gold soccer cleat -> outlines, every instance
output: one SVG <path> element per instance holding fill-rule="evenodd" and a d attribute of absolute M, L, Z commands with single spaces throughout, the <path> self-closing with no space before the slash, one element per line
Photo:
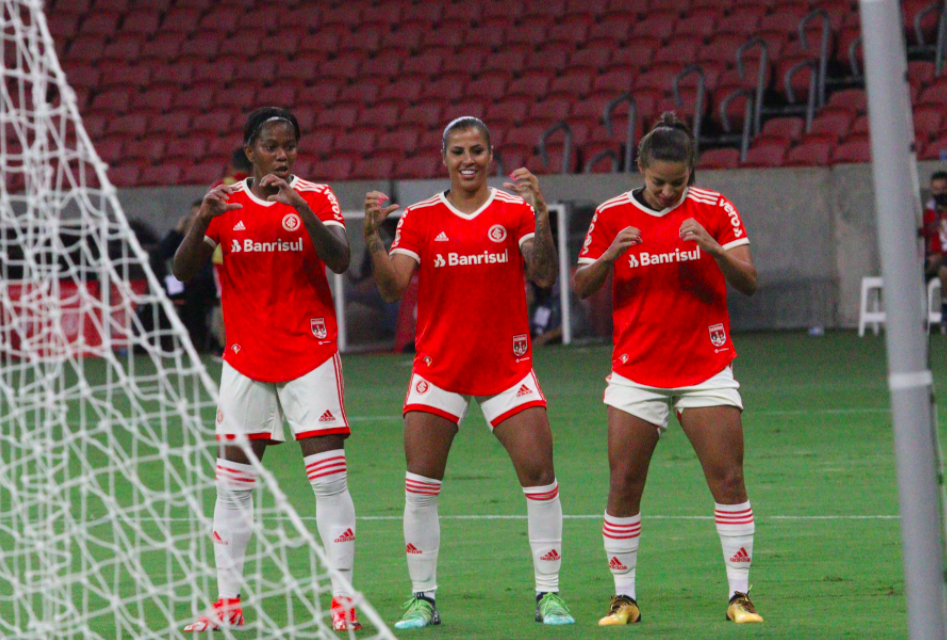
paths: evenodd
<path fill-rule="evenodd" d="M 617 595 L 612 597 L 609 614 L 599 620 L 598 626 L 616 626 L 641 622 L 641 614 L 636 600 L 628 596 L 622 595 Z"/>
<path fill-rule="evenodd" d="M 754 606 L 746 593 L 735 592 L 734 596 L 730 599 L 726 614 L 726 619 L 739 624 L 748 623 L 761 623 L 765 621 L 757 612 Z"/>

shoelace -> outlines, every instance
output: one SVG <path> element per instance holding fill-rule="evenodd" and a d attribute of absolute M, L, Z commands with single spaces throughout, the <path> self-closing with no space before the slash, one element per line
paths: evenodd
<path fill-rule="evenodd" d="M 571 615 L 563 600 L 556 593 L 549 593 L 540 601 L 540 609 L 544 617 L 550 615 Z"/>
<path fill-rule="evenodd" d="M 406 609 L 406 611 L 403 617 L 405 618 L 418 615 L 431 617 L 433 610 L 432 605 L 426 601 L 416 597 L 412 597 L 403 604 L 401 608 Z"/>
<path fill-rule="evenodd" d="M 747 594 L 739 592 L 735 592 L 736 597 L 736 603 L 739 603 L 747 612 L 756 614 L 757 612 L 754 606 L 750 600 Z"/>
<path fill-rule="evenodd" d="M 616 613 L 620 610 L 622 606 L 626 604 L 630 605 L 632 604 L 630 599 L 626 597 L 617 596 L 613 598 L 611 606 L 610 613 Z"/>

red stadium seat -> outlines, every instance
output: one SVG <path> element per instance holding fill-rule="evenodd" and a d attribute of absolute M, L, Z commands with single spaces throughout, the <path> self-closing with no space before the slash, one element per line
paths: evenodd
<path fill-rule="evenodd" d="M 442 104 L 426 103 L 420 103 L 415 106 L 406 108 L 403 112 L 401 118 L 402 126 L 410 125 L 419 130 L 427 130 L 433 127 L 439 126 L 441 122 Z"/>
<path fill-rule="evenodd" d="M 361 20 L 361 7 L 354 3 L 345 3 L 332 7 L 323 7 L 322 10 L 321 22 L 323 25 L 340 24 L 345 26 L 350 30 L 356 29 L 359 25 Z"/>
<path fill-rule="evenodd" d="M 335 143 L 335 151 L 356 153 L 362 156 L 371 153 L 375 146 L 376 136 L 374 132 L 356 130 L 351 132 L 339 134 L 336 138 Z"/>
<path fill-rule="evenodd" d="M 502 27 L 488 26 L 485 27 L 481 26 L 467 31 L 465 37 L 465 46 L 485 46 L 491 49 L 499 49 L 506 41 L 506 29 Z"/>
<path fill-rule="evenodd" d="M 178 139 L 166 147 L 163 159 L 167 162 L 174 162 L 180 164 L 192 164 L 200 160 L 206 155 L 207 143 L 205 139 L 195 136 Z"/>
<path fill-rule="evenodd" d="M 812 142 L 805 142 L 789 150 L 785 163 L 786 166 L 827 166 L 832 155 L 834 143 L 825 141 L 814 141 Z"/>
<path fill-rule="evenodd" d="M 353 160 L 348 158 L 337 158 L 314 163 L 312 170 L 315 182 L 330 182 L 341 181 L 350 179 L 353 165 Z"/>
<path fill-rule="evenodd" d="M 278 106 L 286 108 L 292 108 L 296 101 L 296 87 L 285 85 L 274 85 L 262 89 L 257 93 L 256 101 L 260 104 L 265 105 Z"/>
<path fill-rule="evenodd" d="M 665 40 L 669 38 L 672 32 L 675 22 L 676 17 L 673 12 L 663 11 L 651 11 L 646 18 L 635 23 L 632 29 L 632 38 L 640 36 Z"/>
<path fill-rule="evenodd" d="M 123 114 L 128 112 L 131 100 L 132 91 L 127 88 L 116 88 L 101 92 L 95 95 L 92 102 L 91 109 L 96 112 L 102 112 L 112 114 Z"/>
<path fill-rule="evenodd" d="M 237 28 L 239 13 L 230 9 L 218 9 L 209 12 L 202 17 L 198 24 L 197 32 L 209 37 L 220 37 L 232 32 Z"/>
<path fill-rule="evenodd" d="M 466 116 L 471 116 L 476 117 L 482 120 L 485 116 L 487 100 L 480 100 L 472 98 L 470 99 L 461 101 L 452 105 L 447 106 L 443 114 L 443 121 L 449 122 L 456 118 Z"/>
<path fill-rule="evenodd" d="M 464 92 L 464 88 L 462 84 L 453 79 L 448 79 L 444 80 L 435 80 L 422 87 L 421 100 L 437 100 L 451 102 L 460 98 Z"/>
<path fill-rule="evenodd" d="M 135 165 L 125 165 L 123 166 L 110 167 L 107 174 L 110 182 L 117 187 L 134 187 L 138 182 L 138 178 L 140 174 L 140 168 Z"/>
<path fill-rule="evenodd" d="M 359 123 L 361 127 L 384 131 L 396 127 L 399 122 L 399 118 L 401 110 L 398 105 L 382 103 L 374 107 L 362 110 L 359 117 Z"/>
<path fill-rule="evenodd" d="M 553 79 L 546 96 L 562 96 L 571 98 L 573 100 L 580 99 L 591 91 L 591 79 L 585 72 L 578 75 L 566 75 Z"/>
<path fill-rule="evenodd" d="M 441 72 L 440 79 L 455 78 L 463 82 L 469 81 L 471 73 L 471 69 L 479 69 L 488 52 L 474 50 L 472 47 L 464 47 L 463 55 L 449 55 L 444 58 Z"/>
<path fill-rule="evenodd" d="M 702 47 L 697 51 L 696 62 L 720 62 L 729 65 L 733 65 L 736 60 L 736 50 L 747 40 L 740 35 L 720 34 L 709 44 Z"/>
<path fill-rule="evenodd" d="M 559 73 L 565 72 L 569 58 L 572 52 L 571 48 L 567 49 L 553 45 L 549 47 L 541 50 L 528 52 L 523 67 L 525 74 L 537 70 L 541 71 L 550 70 Z"/>
<path fill-rule="evenodd" d="M 758 30 L 759 22 L 761 15 L 755 15 L 741 11 L 732 14 L 719 20 L 716 25 L 716 32 L 718 36 L 725 35 L 733 35 L 743 38 L 744 42 Z M 765 13 L 765 7 L 761 10 Z"/>
<path fill-rule="evenodd" d="M 531 5 L 525 7 L 523 17 L 524 22 L 534 17 L 550 17 L 555 18 L 566 12 L 566 5 L 565 0 L 544 0 L 544 2 Z"/>
<path fill-rule="evenodd" d="M 106 46 L 103 52 L 103 61 L 120 61 L 128 63 L 133 63 L 138 59 L 141 54 L 144 37 L 139 35 L 126 34 L 118 37 Z"/>
<path fill-rule="evenodd" d="M 73 40 L 70 45 L 68 50 L 67 57 L 72 60 L 81 61 L 88 63 L 92 63 L 101 59 L 104 53 L 105 45 L 105 39 L 100 36 L 81 36 Z"/>
<path fill-rule="evenodd" d="M 265 37 L 260 40 L 260 52 L 264 54 L 270 53 L 284 58 L 288 58 L 296 54 L 299 47 L 302 32 L 285 31 L 276 35 Z"/>
<path fill-rule="evenodd" d="M 618 48 L 629 39 L 633 22 L 630 18 L 625 20 L 617 19 L 599 22 L 589 29 L 587 46 L 601 46 L 611 48 Z"/>
<path fill-rule="evenodd" d="M 692 63 L 696 60 L 698 49 L 702 44 L 692 36 L 675 36 L 669 40 L 665 46 L 655 52 L 653 60 L 654 64 L 676 64 L 687 65 Z"/>
<path fill-rule="evenodd" d="M 861 115 L 856 118 L 849 131 L 849 136 L 864 135 L 868 135 L 869 131 L 869 119 L 867 115 Z"/>
<path fill-rule="evenodd" d="M 405 3 L 402 7 L 401 23 L 419 21 L 435 25 L 440 23 L 444 14 L 444 7 L 443 3 L 429 0 L 414 4 Z"/>
<path fill-rule="evenodd" d="M 220 44 L 219 50 L 219 54 L 223 56 L 231 55 L 244 57 L 246 59 L 254 58 L 260 52 L 262 35 L 259 30 L 242 29 L 223 39 Z"/>
<path fill-rule="evenodd" d="M 828 100 L 828 105 L 848 109 L 859 114 L 867 112 L 867 98 L 864 89 L 845 89 L 833 93 Z"/>
<path fill-rule="evenodd" d="M 596 47 L 578 50 L 571 54 L 569 61 L 569 67 L 573 70 L 582 69 L 584 73 L 595 74 L 601 73 L 608 65 L 611 59 L 612 50 L 604 47 Z"/>
<path fill-rule="evenodd" d="M 390 177 L 393 172 L 394 163 L 394 159 L 390 158 L 377 158 L 373 157 L 368 159 L 356 160 L 350 175 L 351 179 L 386 179 Z"/>
<path fill-rule="evenodd" d="M 306 4 L 295 9 L 287 11 L 281 11 L 277 13 L 278 29 L 289 28 L 296 28 L 300 27 L 315 33 L 318 32 L 321 34 L 320 27 L 321 26 L 319 12 L 317 6 L 307 2 Z M 268 8 L 268 9 L 272 14 L 272 8 Z"/>
<path fill-rule="evenodd" d="M 934 81 L 935 77 L 935 67 L 933 62 L 926 60 L 913 60 L 908 62 L 908 78 L 912 85 L 923 87 Z"/>
<path fill-rule="evenodd" d="M 730 148 L 720 148 L 705 151 L 701 153 L 697 166 L 698 169 L 712 170 L 713 169 L 729 169 L 736 168 L 739 163 L 739 150 Z"/>
<path fill-rule="evenodd" d="M 846 142 L 836 147 L 833 152 L 831 160 L 831 164 L 854 163 L 867 163 L 871 161 L 871 157 L 870 144 L 865 140 L 858 141 Z"/>
<path fill-rule="evenodd" d="M 125 15 L 121 27 L 121 32 L 128 34 L 139 34 L 148 37 L 152 36 L 158 32 L 161 17 L 160 12 L 144 10 L 136 10 Z"/>
<path fill-rule="evenodd" d="M 914 129 L 917 140 L 926 140 L 942 132 L 944 123 L 947 118 L 947 106 L 943 105 L 939 106 L 935 105 L 923 105 L 914 108 L 913 113 Z"/>
<path fill-rule="evenodd" d="M 198 86 L 203 83 L 214 85 L 220 85 L 224 84 L 225 79 L 230 78 L 235 76 L 237 65 L 233 60 L 219 59 L 213 62 L 196 63 L 194 66 L 194 74 L 192 80 L 192 84 Z"/>
<path fill-rule="evenodd" d="M 125 142 L 123 146 L 124 152 L 124 157 L 128 160 L 133 160 L 140 163 L 147 163 L 149 164 L 157 162 L 164 157 L 165 149 L 165 140 L 159 137 L 152 136 L 142 140 L 130 140 Z"/>
<path fill-rule="evenodd" d="M 694 38 L 698 43 L 708 39 L 713 36 L 716 32 L 715 28 L 717 19 L 720 14 L 715 11 L 711 11 L 701 10 L 693 13 L 687 17 L 676 22 L 674 29 L 674 36 L 688 36 Z"/>
<path fill-rule="evenodd" d="M 383 134 L 379 136 L 376 146 L 376 152 L 397 152 L 402 157 L 413 154 L 417 148 L 419 135 L 417 131 L 408 131 L 395 131 Z"/>
<path fill-rule="evenodd" d="M 220 179 L 224 172 L 224 164 L 219 160 L 210 160 L 205 162 L 188 167 L 184 172 L 181 182 L 184 184 L 207 185 L 208 187 Z"/>
<path fill-rule="evenodd" d="M 560 121 L 565 121 L 571 111 L 572 101 L 567 98 L 559 97 L 560 98 L 552 97 L 539 102 L 535 102 L 530 106 L 528 117 L 530 121 L 538 121 L 546 123 L 544 126 L 549 126 L 554 123 Z"/>
<path fill-rule="evenodd" d="M 577 47 L 583 44 L 588 40 L 589 28 L 589 24 L 583 21 L 567 18 L 559 21 L 548 30 L 547 35 L 548 43 L 556 42 L 565 43 L 573 47 Z"/>
<path fill-rule="evenodd" d="M 272 7 L 268 7 L 249 11 L 238 15 L 236 27 L 239 30 L 255 30 L 259 32 L 273 32 L 278 28 L 280 15 L 284 12 L 278 11 L 274 11 Z M 298 24 L 295 26 L 302 26 L 308 28 L 306 24 Z"/>
<path fill-rule="evenodd" d="M 106 133 L 110 135 L 122 135 L 134 137 L 140 137 L 144 135 L 149 124 L 149 120 L 145 115 L 137 114 L 117 117 L 109 122 L 106 129 Z"/>
<path fill-rule="evenodd" d="M 503 71 L 512 74 L 520 73 L 523 69 L 525 61 L 525 54 L 518 52 L 499 52 L 488 57 L 484 62 L 481 72 L 485 72 L 495 70 Z"/>
<path fill-rule="evenodd" d="M 483 4 L 482 20 L 486 21 L 492 17 L 500 18 L 508 21 L 511 19 L 518 18 L 524 13 L 524 4 L 515 0 L 486 0 Z"/>
<path fill-rule="evenodd" d="M 486 98 L 493 100 L 499 100 L 504 96 L 507 87 L 507 83 L 504 79 L 492 78 L 486 78 L 469 82 L 464 90 L 464 94 L 468 96 Z"/>
<path fill-rule="evenodd" d="M 506 92 L 506 96 L 523 96 L 535 98 L 540 98 L 546 95 L 551 79 L 549 75 L 534 73 L 524 75 L 524 76 L 509 83 Z"/>
<path fill-rule="evenodd" d="M 519 125 L 526 117 L 529 106 L 529 101 L 525 99 L 515 98 L 509 98 L 502 102 L 491 104 L 488 108 L 486 116 L 488 120 L 487 124 L 489 125 L 494 122 L 501 123 L 506 123 L 506 126 L 511 125 Z"/>
<path fill-rule="evenodd" d="M 392 177 L 402 179 L 426 179 L 439 177 L 441 170 L 441 160 L 438 155 L 429 151 L 425 152 L 422 151 L 421 155 L 399 161 L 395 169 Z"/>
<path fill-rule="evenodd" d="M 296 104 L 305 105 L 315 105 L 321 108 L 334 104 L 338 96 L 341 86 L 335 82 L 321 82 L 316 84 L 300 88 L 297 93 Z"/>
<path fill-rule="evenodd" d="M 109 38 L 113 37 L 118 32 L 118 25 L 121 17 L 119 13 L 115 12 L 92 12 L 83 20 L 78 32 L 87 35 L 103 36 Z"/>
<path fill-rule="evenodd" d="M 182 173 L 182 168 L 177 164 L 161 164 L 155 166 L 145 167 L 137 180 L 137 184 L 145 186 L 152 186 L 175 185 L 180 183 Z"/>
<path fill-rule="evenodd" d="M 672 90 L 673 83 L 673 79 L 681 69 L 681 66 L 673 65 L 656 65 L 649 70 L 639 75 L 636 79 L 634 89 L 636 91 L 644 89 L 651 89 L 668 93 Z"/>
<path fill-rule="evenodd" d="M 303 139 L 302 144 L 301 154 L 307 157 L 321 159 L 330 157 L 334 149 L 335 135 L 331 130 L 319 129 L 313 132 L 316 135 L 308 135 Z M 307 132 L 312 130 L 310 128 Z"/>
<path fill-rule="evenodd" d="M 99 157 L 105 162 L 110 165 L 115 163 L 124 157 L 122 152 L 123 150 L 123 143 L 121 138 L 105 140 L 95 144 L 95 150 Z"/>
<path fill-rule="evenodd" d="M 215 107 L 220 107 L 227 108 L 239 111 L 256 102 L 257 98 L 258 88 L 247 85 L 237 85 L 229 88 L 219 90 L 214 93 L 213 103 Z"/>
<path fill-rule="evenodd" d="M 158 88 L 144 91 L 134 96 L 132 102 L 132 108 L 137 112 L 146 112 L 156 114 L 165 113 L 170 109 L 174 95 L 173 89 L 165 88 Z"/>
<path fill-rule="evenodd" d="M 195 115 L 192 121 L 191 127 L 194 131 L 220 135 L 230 131 L 233 115 L 231 111 L 217 110 Z"/>
<path fill-rule="evenodd" d="M 332 109 L 326 109 L 320 112 L 316 119 L 316 126 L 321 127 L 328 127 L 351 128 L 357 123 L 358 110 L 356 106 L 342 106 Z"/>
<path fill-rule="evenodd" d="M 360 77 L 376 77 L 393 78 L 397 77 L 400 72 L 402 60 L 401 56 L 395 55 L 386 55 L 383 51 L 379 56 L 366 61 L 360 66 Z"/>
<path fill-rule="evenodd" d="M 419 80 L 401 77 L 396 81 L 382 87 L 379 97 L 379 102 L 386 104 L 394 104 L 403 108 L 416 102 L 420 97 L 422 87 L 423 83 Z"/>
<path fill-rule="evenodd" d="M 926 144 L 921 151 L 921 159 L 926 160 L 943 160 L 947 159 L 947 136 L 942 136 Z"/>
<path fill-rule="evenodd" d="M 790 117 L 777 117 L 769 120 L 764 124 L 760 135 L 754 140 L 754 144 L 780 144 L 787 146 L 794 142 L 798 141 L 804 133 L 805 123 L 802 118 Z"/>
<path fill-rule="evenodd" d="M 192 116 L 189 112 L 181 111 L 177 111 L 153 117 L 149 121 L 148 125 L 149 135 L 168 134 L 175 136 L 179 133 L 188 130 L 191 122 Z"/>
<path fill-rule="evenodd" d="M 337 104 L 352 104 L 361 107 L 370 106 L 376 101 L 380 92 L 380 87 L 376 84 L 363 81 L 350 85 L 344 86 L 340 89 Z"/>
<path fill-rule="evenodd" d="M 174 94 L 172 104 L 172 108 L 186 110 L 193 114 L 210 109 L 213 103 L 213 93 L 204 87 L 195 87 L 197 88 L 180 91 Z"/>
<path fill-rule="evenodd" d="M 917 103 L 919 105 L 923 105 L 942 106 L 947 104 L 947 80 L 941 80 L 923 90 Z"/>
<path fill-rule="evenodd" d="M 422 52 L 418 55 L 412 57 L 405 60 L 402 69 L 402 74 L 412 74 L 425 77 L 433 77 L 440 73 L 443 62 L 443 55 L 427 53 Z"/>
<path fill-rule="evenodd" d="M 765 145 L 752 147 L 748 152 L 746 158 L 740 165 L 744 167 L 778 167 L 783 165 L 785 161 L 786 149 L 785 145 L 769 143 Z"/>
<path fill-rule="evenodd" d="M 74 88 L 91 89 L 97 86 L 100 76 L 99 70 L 93 67 L 82 65 L 74 68 L 70 68 L 66 69 L 67 79 L 70 85 Z"/>
<path fill-rule="evenodd" d="M 276 63 L 275 56 L 261 56 L 254 60 L 237 66 L 235 70 L 233 78 L 238 81 L 248 83 L 252 85 L 258 83 L 260 78 L 274 78 L 276 75 Z"/>
<path fill-rule="evenodd" d="M 161 71 L 161 67 L 178 58 L 181 47 L 186 40 L 186 34 L 178 32 L 165 33 L 159 31 L 152 39 L 144 43 L 141 50 L 141 57 L 160 62 L 155 63 L 154 75 L 158 75 Z M 184 64 L 191 64 L 193 63 L 187 62 Z"/>
<path fill-rule="evenodd" d="M 620 67 L 633 66 L 643 70 L 648 68 L 651 64 L 655 51 L 661 47 L 661 42 L 655 39 L 642 37 L 635 40 L 624 47 L 613 51 L 611 65 L 613 67 Z"/>
<path fill-rule="evenodd" d="M 829 136 L 836 142 L 844 138 L 847 134 L 855 118 L 853 113 L 846 109 L 835 109 L 830 107 L 822 110 L 817 117 L 813 120 L 811 128 L 808 134 L 815 135 L 825 135 Z"/>
<path fill-rule="evenodd" d="M 343 80 L 347 80 L 356 76 L 359 61 L 351 56 L 346 58 L 339 58 L 320 63 L 318 67 L 318 77 L 322 79 L 333 78 Z"/>
<path fill-rule="evenodd" d="M 179 9 L 175 8 L 168 12 L 163 19 L 161 26 L 161 30 L 165 32 L 175 31 L 185 33 L 192 33 L 200 17 L 200 12 L 192 9 Z"/>

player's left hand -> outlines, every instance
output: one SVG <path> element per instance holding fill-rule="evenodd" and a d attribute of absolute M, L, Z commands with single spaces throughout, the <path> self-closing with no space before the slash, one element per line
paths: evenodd
<path fill-rule="evenodd" d="M 544 213 L 548 210 L 539 186 L 538 178 L 525 168 L 520 168 L 513 171 L 509 176 L 513 182 L 505 182 L 502 186 L 515 192 L 529 204 L 530 204 L 537 213 Z"/>
<path fill-rule="evenodd" d="M 267 201 L 274 202 L 278 202 L 296 208 L 306 205 L 306 201 L 293 189 L 289 185 L 285 180 L 273 174 L 269 174 L 260 179 L 260 188 L 267 190 L 277 189 L 277 193 L 267 196 Z"/>
<path fill-rule="evenodd" d="M 704 227 L 693 218 L 688 218 L 682 224 L 679 231 L 680 238 L 685 241 L 692 241 L 697 243 L 699 247 L 707 253 L 713 256 L 722 254 L 723 250 L 721 246 L 707 231 Z"/>

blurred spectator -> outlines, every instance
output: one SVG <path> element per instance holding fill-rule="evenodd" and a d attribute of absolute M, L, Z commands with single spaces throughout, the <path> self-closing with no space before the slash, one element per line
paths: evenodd
<path fill-rule="evenodd" d="M 345 274 L 346 282 L 345 294 L 346 304 L 346 320 L 349 342 L 354 343 L 370 343 L 390 340 L 394 336 L 398 317 L 399 303 L 386 303 L 382 298 L 375 284 L 369 251 L 365 251 L 362 261 L 357 265 L 353 264 Z M 389 247 L 394 238 L 398 219 L 387 219 L 378 230 L 386 248 Z"/>
<path fill-rule="evenodd" d="M 217 304 L 218 298 L 212 266 L 207 262 L 196 277 L 186 283 L 182 283 L 167 270 L 163 282 L 168 295 L 174 303 L 195 347 L 199 351 L 219 351 L 222 347 L 210 332 L 211 314 Z M 181 218 L 175 228 L 167 233 L 158 244 L 156 251 L 157 262 L 165 265 L 172 260 L 201 205 L 201 199 L 192 203 L 190 213 Z"/>
<path fill-rule="evenodd" d="M 233 151 L 230 157 L 229 163 L 225 172 L 225 177 L 211 185 L 211 189 L 221 184 L 231 185 L 247 178 L 252 166 L 245 154 L 243 147 L 239 147 Z"/>
<path fill-rule="evenodd" d="M 549 288 L 541 288 L 531 281 L 527 281 L 527 303 L 529 310 L 530 331 L 534 347 L 551 344 L 562 343 L 562 322 L 559 283 L 557 279 L 556 284 Z"/>
<path fill-rule="evenodd" d="M 935 277 L 939 278 L 941 283 L 942 303 L 942 333 L 947 327 L 947 281 L 947 171 L 938 171 L 931 176 L 930 187 L 931 197 L 926 206 L 923 217 L 923 232 L 925 248 L 925 277 L 927 281 Z"/>

